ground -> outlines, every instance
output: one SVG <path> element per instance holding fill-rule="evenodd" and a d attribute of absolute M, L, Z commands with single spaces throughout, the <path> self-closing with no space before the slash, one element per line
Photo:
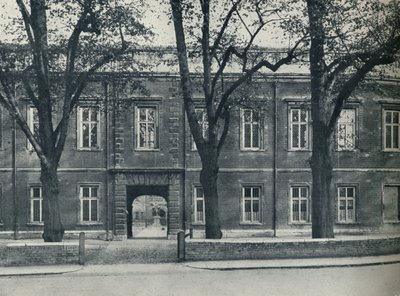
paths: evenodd
<path fill-rule="evenodd" d="M 142 296 L 151 295 L 189 295 L 193 296 L 208 295 L 266 295 L 271 296 L 278 295 L 337 296 L 343 295 L 348 296 L 400 296 L 400 264 L 392 264 L 372 266 L 329 268 L 312 268 L 238 270 L 224 271 L 200 269 L 193 268 L 185 263 L 170 263 L 166 264 L 143 264 L 97 265 L 87 266 L 78 271 L 59 275 L 0 277 L 0 295 L 14 296 L 38 295 L 42 296 L 65 295 L 94 295 L 98 296 L 123 295 L 138 295 Z"/>

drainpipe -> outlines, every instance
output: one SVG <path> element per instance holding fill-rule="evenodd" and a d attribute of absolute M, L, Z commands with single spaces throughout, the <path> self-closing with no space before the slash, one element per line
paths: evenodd
<path fill-rule="evenodd" d="M 183 221 L 183 230 L 186 231 L 186 223 L 187 225 L 186 216 L 186 171 L 187 167 L 186 158 L 186 129 L 186 116 L 185 105 L 181 100 L 182 106 L 182 116 L 183 122 L 182 129 L 183 145 L 182 150 L 183 148 L 183 166 L 182 181 L 183 179 L 182 185 L 183 199 L 182 201 L 183 213 L 182 217 Z M 175 99 L 179 99 L 178 97 Z"/>
<path fill-rule="evenodd" d="M 274 131 L 273 136 L 274 134 L 273 144 L 274 142 L 273 151 L 273 236 L 276 237 L 276 216 L 277 184 L 277 153 L 278 149 L 277 142 L 278 137 L 277 132 L 278 123 L 277 120 L 278 111 L 277 104 L 277 84 L 275 80 L 272 85 L 273 89 L 274 113 Z"/>
<path fill-rule="evenodd" d="M 14 211 L 13 216 L 14 214 L 13 221 L 13 236 L 14 240 L 17 240 L 18 236 L 18 223 L 17 194 L 16 189 L 17 191 L 17 186 L 16 181 L 17 183 L 16 174 L 17 176 L 16 159 L 16 121 L 17 120 L 13 119 L 12 126 L 12 177 L 13 199 L 13 209 Z"/>
<path fill-rule="evenodd" d="M 108 94 L 109 96 L 108 87 L 108 83 L 104 82 L 105 104 L 105 133 L 106 137 L 105 154 L 106 177 L 105 191 L 106 193 L 106 241 L 109 241 L 110 219 L 110 205 L 109 207 L 110 199 L 110 191 L 109 184 L 110 180 L 109 175 L 109 124 L 109 101 Z"/>

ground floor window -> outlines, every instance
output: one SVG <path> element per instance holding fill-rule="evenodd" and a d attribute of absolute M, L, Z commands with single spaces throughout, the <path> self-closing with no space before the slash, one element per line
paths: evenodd
<path fill-rule="evenodd" d="M 309 222 L 309 187 L 307 186 L 294 186 L 290 188 L 291 211 L 291 222 L 300 222 L 304 223 Z"/>
<path fill-rule="evenodd" d="M 81 222 L 97 222 L 98 220 L 98 209 L 99 199 L 98 201 L 99 193 L 99 187 L 97 186 L 93 186 L 83 185 L 81 186 L 80 187 L 80 216 Z"/>
<path fill-rule="evenodd" d="M 345 223 L 350 223 L 355 222 L 356 218 L 355 212 L 356 210 L 356 188 L 352 186 L 340 186 L 339 185 L 337 195 L 338 193 L 338 222 Z"/>
<path fill-rule="evenodd" d="M 260 202 L 261 188 L 257 186 L 256 187 L 252 186 L 244 186 L 242 189 L 242 222 L 249 223 L 259 223 L 260 221 Z"/>
<path fill-rule="evenodd" d="M 30 208 L 31 212 L 30 217 L 30 221 L 34 223 L 39 223 L 43 222 L 42 211 L 42 203 L 43 205 L 42 198 L 42 187 L 40 186 L 31 186 L 30 189 Z"/>
<path fill-rule="evenodd" d="M 204 192 L 202 187 L 194 187 L 194 222 L 197 223 L 205 223 L 205 209 Z"/>
<path fill-rule="evenodd" d="M 396 222 L 400 221 L 400 185 L 386 185 L 383 189 L 383 218 L 385 222 Z"/>

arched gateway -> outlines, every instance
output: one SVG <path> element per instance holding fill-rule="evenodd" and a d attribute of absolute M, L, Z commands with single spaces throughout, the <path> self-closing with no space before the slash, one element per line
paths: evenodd
<path fill-rule="evenodd" d="M 167 203 L 166 217 L 167 225 L 166 225 L 168 237 L 176 235 L 182 227 L 183 197 L 182 190 L 182 178 L 180 172 L 152 172 L 154 171 L 138 172 L 125 171 L 123 172 L 117 172 L 114 176 L 114 239 L 118 239 L 122 240 L 132 236 L 132 204 L 136 197 L 147 195 L 163 197 Z"/>

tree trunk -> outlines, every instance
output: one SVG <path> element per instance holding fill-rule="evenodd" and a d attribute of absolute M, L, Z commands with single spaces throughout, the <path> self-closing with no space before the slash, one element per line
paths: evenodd
<path fill-rule="evenodd" d="M 332 167 L 331 152 L 331 136 L 332 134 L 323 123 L 313 121 L 313 142 L 311 164 L 313 184 L 312 185 L 312 238 L 334 238 L 334 231 L 333 200 L 331 194 Z"/>
<path fill-rule="evenodd" d="M 44 232 L 42 236 L 45 242 L 61 242 L 63 238 L 64 232 L 64 228 L 62 224 L 61 219 L 59 203 L 59 185 L 57 171 L 57 164 L 51 164 L 50 167 L 43 164 L 41 166 L 42 197 L 43 195 L 43 210 Z"/>
<path fill-rule="evenodd" d="M 209 157 L 202 158 L 202 169 L 200 175 L 200 181 L 202 185 L 204 193 L 205 205 L 205 218 L 206 226 L 205 224 L 206 238 L 209 239 L 220 239 L 222 235 L 219 218 L 219 209 L 217 184 L 218 176 L 218 172 L 217 153 L 215 149 L 215 153 L 207 154 L 216 154 Z"/>

